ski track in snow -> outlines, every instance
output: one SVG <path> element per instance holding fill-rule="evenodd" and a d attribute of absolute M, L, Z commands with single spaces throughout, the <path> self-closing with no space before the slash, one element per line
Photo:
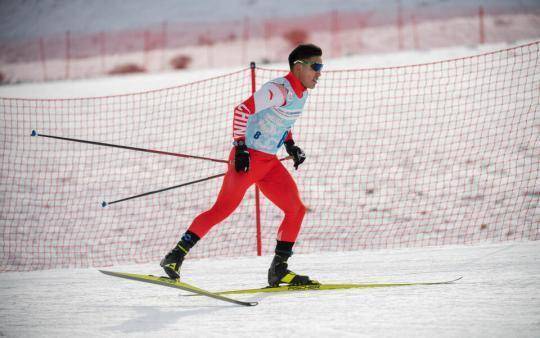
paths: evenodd
<path fill-rule="evenodd" d="M 517 242 L 513 243 L 377 251 L 295 255 L 290 262 L 292 268 L 326 282 L 377 282 L 438 281 L 463 276 L 456 284 L 446 285 L 248 295 L 235 295 L 234 298 L 260 302 L 259 306 L 246 308 L 203 297 L 186 297 L 187 293 L 164 287 L 115 278 L 101 274 L 95 269 L 72 269 L 0 274 L 0 335 L 19 337 L 117 336 L 262 337 L 292 336 L 327 337 L 379 337 L 383 336 L 404 337 L 510 337 L 531 337 L 540 334 L 540 242 Z M 183 270 L 185 281 L 213 291 L 238 288 L 264 286 L 270 256 L 235 259 L 186 260 Z M 107 267 L 107 269 L 128 272 L 160 274 L 159 265 L 153 264 Z"/>

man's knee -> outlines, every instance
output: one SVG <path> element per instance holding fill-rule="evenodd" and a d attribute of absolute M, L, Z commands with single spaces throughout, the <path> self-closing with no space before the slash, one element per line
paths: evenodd
<path fill-rule="evenodd" d="M 300 200 L 295 203 L 290 205 L 290 207 L 284 212 L 295 215 L 299 217 L 303 216 L 306 213 L 307 209 L 305 205 Z"/>
<path fill-rule="evenodd" d="M 307 207 L 301 202 L 300 201 L 299 209 L 299 213 L 303 215 L 307 212 Z"/>

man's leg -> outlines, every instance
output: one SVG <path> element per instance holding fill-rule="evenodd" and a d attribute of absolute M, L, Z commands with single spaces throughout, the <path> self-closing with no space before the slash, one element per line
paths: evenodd
<path fill-rule="evenodd" d="M 301 224 L 307 208 L 302 203 L 296 183 L 288 171 L 281 162 L 278 162 L 266 176 L 256 184 L 261 190 L 265 196 L 284 212 L 285 216 L 278 230 L 277 241 L 295 242 L 301 227 Z"/>
<path fill-rule="evenodd" d="M 257 170 L 252 166 L 252 170 L 247 173 L 237 173 L 234 167 L 234 163 L 228 165 L 228 170 L 223 180 L 221 188 L 216 201 L 212 207 L 195 218 L 188 229 L 177 244 L 162 260 L 160 264 L 171 278 L 176 279 L 180 278 L 178 272 L 185 257 L 189 251 L 201 238 L 205 236 L 212 227 L 226 218 L 236 209 L 242 200 L 246 191 L 253 183 Z M 233 156 L 233 151 L 230 155 Z"/>
<path fill-rule="evenodd" d="M 277 206 L 286 214 L 278 230 L 277 243 L 275 251 L 275 255 L 268 273 L 268 282 L 270 286 L 277 286 L 281 283 L 296 285 L 300 285 L 313 284 L 318 283 L 305 276 L 298 275 L 289 270 L 287 261 L 293 253 L 292 249 L 297 238 L 306 209 L 300 198 L 297 186 L 290 174 L 279 161 L 272 170 L 260 181 L 257 184 L 263 193 Z"/>
<path fill-rule="evenodd" d="M 252 177 L 251 173 L 237 173 L 233 167 L 232 170 L 228 171 L 224 178 L 221 189 L 213 206 L 208 210 L 202 213 L 195 218 L 188 229 L 191 232 L 197 234 L 201 238 L 207 234 L 213 226 L 221 222 L 229 216 L 238 206 L 241 202 L 247 190 L 253 183 Z"/>

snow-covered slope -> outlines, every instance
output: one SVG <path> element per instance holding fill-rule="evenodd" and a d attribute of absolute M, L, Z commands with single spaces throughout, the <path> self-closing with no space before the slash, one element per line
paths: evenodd
<path fill-rule="evenodd" d="M 445 337 L 537 337 L 540 332 L 540 263 L 540 242 L 519 242 L 505 244 L 464 247 L 454 247 L 301 255 L 291 257 L 291 268 L 326 282 L 380 282 L 435 281 L 464 276 L 457 284 L 446 285 L 272 294 L 236 295 L 237 299 L 260 301 L 259 306 L 246 308 L 202 297 L 187 297 L 187 293 L 173 289 L 106 276 L 93 269 L 72 269 L 0 274 L 0 335 L 10 337 L 182 337 Z M 183 269 L 185 281 L 214 291 L 265 286 L 266 272 L 272 257 L 247 257 L 240 259 L 208 259 L 186 262 Z M 147 265 L 107 267 L 107 269 L 139 273 L 162 274 L 156 262 Z"/>

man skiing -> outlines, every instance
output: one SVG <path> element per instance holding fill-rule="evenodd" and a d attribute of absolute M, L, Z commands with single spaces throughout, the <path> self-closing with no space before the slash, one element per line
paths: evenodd
<path fill-rule="evenodd" d="M 296 274 L 288 269 L 287 261 L 291 255 L 306 209 L 300 198 L 297 186 L 290 174 L 275 155 L 284 144 L 288 154 L 293 158 L 295 170 L 306 160 L 305 154 L 295 143 L 290 129 L 301 113 L 308 96 L 307 88 L 314 89 L 322 71 L 322 49 L 312 44 L 302 44 L 295 48 L 288 57 L 290 72 L 285 76 L 269 81 L 234 110 L 233 129 L 234 146 L 229 156 L 229 166 L 216 201 L 212 207 L 195 218 L 176 246 L 163 258 L 160 264 L 171 279 L 178 279 L 181 265 L 187 253 L 216 224 L 228 217 L 239 205 L 247 189 L 253 184 L 257 184 L 263 194 L 284 212 L 285 216 L 278 230 L 275 254 L 268 272 L 268 282 L 271 287 L 281 284 L 304 285 L 318 283 L 305 276 Z"/>

